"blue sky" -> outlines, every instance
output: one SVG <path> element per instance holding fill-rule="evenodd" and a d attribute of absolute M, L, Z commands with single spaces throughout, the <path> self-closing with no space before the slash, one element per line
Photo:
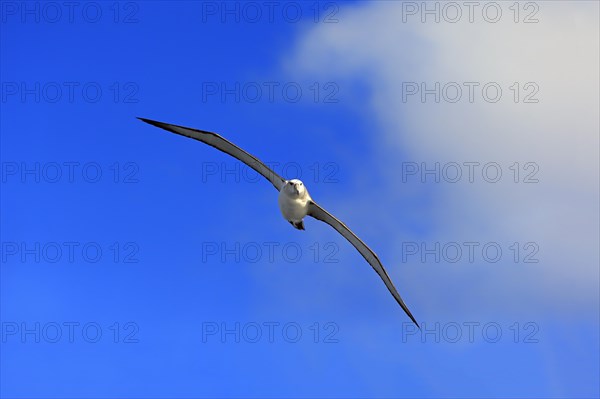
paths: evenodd
<path fill-rule="evenodd" d="M 502 20 L 492 24 L 477 11 L 472 22 L 447 23 L 454 14 L 438 2 L 440 21 L 420 20 L 420 3 L 278 3 L 148 2 L 49 3 L 1 1 L 1 100 L 0 396 L 9 398 L 84 397 L 599 397 L 598 152 L 598 4 L 593 2 L 520 3 L 518 12 L 501 2 Z M 137 116 L 219 132 L 288 178 L 301 177 L 313 198 L 353 228 L 378 254 L 423 330 L 416 332 L 374 272 L 346 241 L 325 224 L 307 219 L 305 232 L 296 231 L 280 216 L 273 187 L 217 150 L 139 122 Z M 477 92 L 472 103 L 465 94 L 472 83 L 504 90 L 497 103 Z M 435 90 L 421 101 L 414 87 Z M 455 104 L 452 93 L 458 86 L 464 95 Z M 458 166 L 462 177 L 450 183 Z M 525 16 L 539 21 L 522 25 Z M 476 169 L 470 182 L 468 164 Z"/>

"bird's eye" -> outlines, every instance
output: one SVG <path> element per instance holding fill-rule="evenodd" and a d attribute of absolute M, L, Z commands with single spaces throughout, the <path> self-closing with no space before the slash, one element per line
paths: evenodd
<path fill-rule="evenodd" d="M 299 182 L 299 185 L 303 185 L 303 183 L 301 182 Z"/>

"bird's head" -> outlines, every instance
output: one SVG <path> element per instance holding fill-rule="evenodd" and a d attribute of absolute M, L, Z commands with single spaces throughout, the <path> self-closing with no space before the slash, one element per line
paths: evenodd
<path fill-rule="evenodd" d="M 284 189 L 291 197 L 298 198 L 304 198 L 307 194 L 307 190 L 302 181 L 298 179 L 293 179 L 286 181 Z"/>

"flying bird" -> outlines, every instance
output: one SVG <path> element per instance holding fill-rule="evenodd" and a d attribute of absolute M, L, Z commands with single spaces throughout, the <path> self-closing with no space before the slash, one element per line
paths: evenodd
<path fill-rule="evenodd" d="M 326 223 L 332 227 L 352 244 L 379 275 L 394 298 L 414 323 L 421 328 L 402 299 L 378 257 L 366 244 L 343 223 L 315 202 L 311 197 L 302 181 L 296 179 L 286 180 L 277 174 L 257 158 L 216 133 L 156 121 L 143 118 L 137 118 L 144 122 L 171 132 L 200 141 L 236 158 L 250 167 L 267 179 L 279 192 L 278 201 L 281 212 L 284 218 L 295 228 L 301 230 L 305 229 L 303 221 L 304 217 L 309 216 Z"/>

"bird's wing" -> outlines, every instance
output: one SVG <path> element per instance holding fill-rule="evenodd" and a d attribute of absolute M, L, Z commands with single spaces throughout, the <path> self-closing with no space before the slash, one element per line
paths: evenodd
<path fill-rule="evenodd" d="M 224 138 L 216 133 L 175 125 L 151 120 L 143 118 L 137 118 L 147 123 L 177 134 L 198 140 L 232 156 L 250 167 L 270 181 L 279 192 L 284 185 L 286 181 L 257 158 Z"/>
<path fill-rule="evenodd" d="M 390 292 L 402 308 L 414 323 L 420 328 L 417 322 L 402 299 L 378 257 L 363 241 L 359 238 L 343 223 L 313 201 L 309 201 L 308 215 L 318 220 L 320 220 L 330 225 L 353 245 L 373 268 L 383 281 Z"/>

